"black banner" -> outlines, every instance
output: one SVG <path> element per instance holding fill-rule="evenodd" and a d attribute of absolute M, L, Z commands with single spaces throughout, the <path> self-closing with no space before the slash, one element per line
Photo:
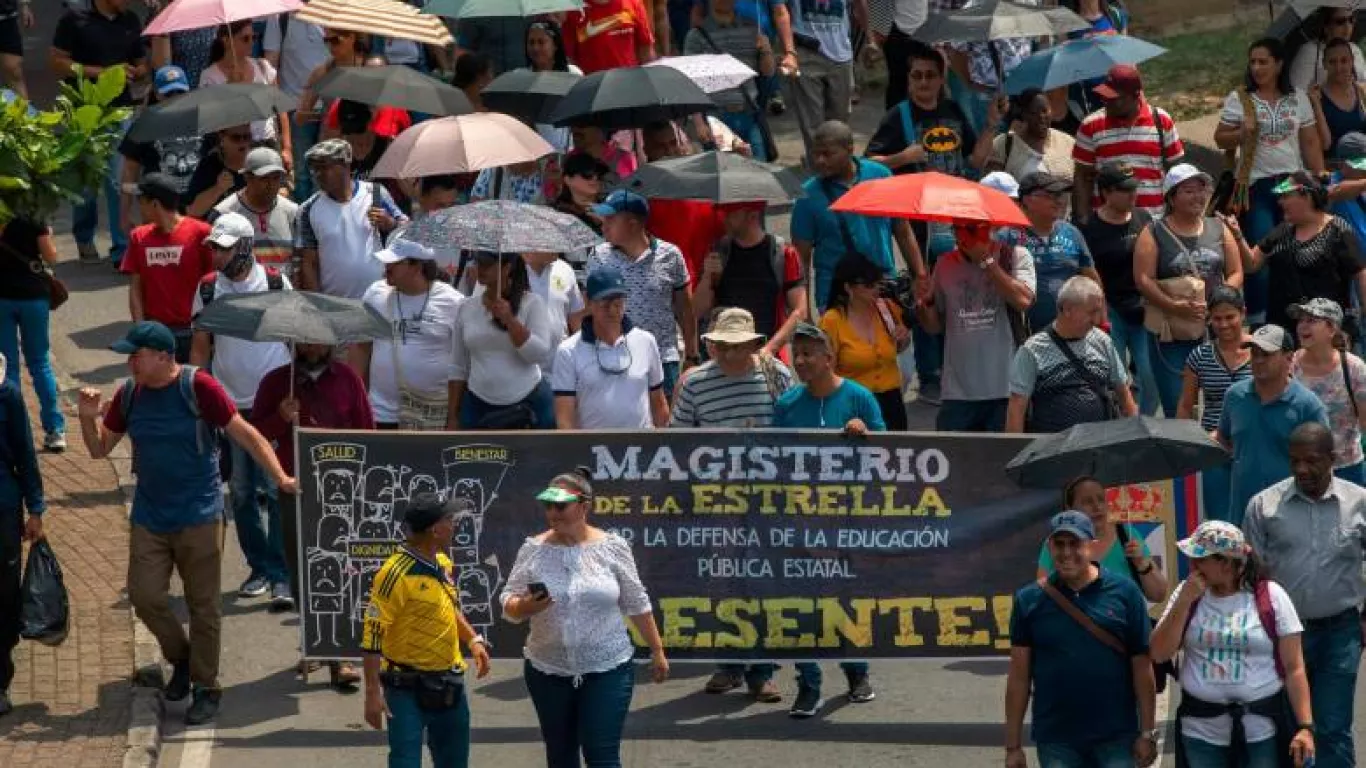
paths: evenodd
<path fill-rule="evenodd" d="M 904 433 L 849 439 L 836 434 L 767 430 L 732 431 L 430 433 L 299 431 L 303 649 L 309 658 L 356 658 L 360 626 L 374 574 L 402 539 L 399 523 L 406 499 L 426 489 L 468 498 L 474 511 L 460 516 L 450 551 L 464 614 L 491 639 L 496 657 L 519 657 L 526 629 L 502 620 L 498 597 L 523 540 L 546 529 L 542 506 L 533 499 L 554 475 L 585 464 L 595 473 L 595 524 L 629 539 L 670 656 L 678 660 L 867 658 L 998 654 L 1007 650 L 1011 593 L 1032 578 L 1048 515 L 1056 508 L 1057 492 L 1022 491 L 1004 476 L 1003 467 L 1025 444 L 1026 438 Z"/>

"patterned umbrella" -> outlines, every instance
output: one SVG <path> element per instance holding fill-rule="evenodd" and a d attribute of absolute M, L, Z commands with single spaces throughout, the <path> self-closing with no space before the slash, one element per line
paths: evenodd
<path fill-rule="evenodd" d="M 315 24 L 328 29 L 353 31 L 382 37 L 403 39 L 438 46 L 454 45 L 454 39 L 439 17 L 421 14 L 418 9 L 401 0 L 311 0 L 307 6 L 295 15 L 298 20 Z"/>
<path fill-rule="evenodd" d="M 597 245 L 601 240 L 593 231 L 574 216 L 556 211 L 547 207 L 502 200 L 494 200 L 447 208 L 428 215 L 416 221 L 405 230 L 403 238 L 434 248 L 449 248 L 507 253 L 523 253 L 530 252 L 561 253 L 579 250 Z"/>
<path fill-rule="evenodd" d="M 758 75 L 755 71 L 732 55 L 722 53 L 664 57 L 651 62 L 645 66 L 665 66 L 683 73 L 706 93 L 711 94 L 732 89 L 740 86 Z"/>

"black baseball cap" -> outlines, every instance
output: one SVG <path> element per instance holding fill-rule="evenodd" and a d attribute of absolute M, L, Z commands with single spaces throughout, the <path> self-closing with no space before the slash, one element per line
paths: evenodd
<path fill-rule="evenodd" d="M 412 497 L 403 516 L 403 523 L 414 533 L 422 533 L 429 529 L 445 517 L 455 514 L 461 510 L 460 506 L 454 499 L 448 500 L 444 499 L 438 494 L 430 492 L 420 492 Z"/>
<path fill-rule="evenodd" d="M 140 197 L 144 197 L 159 203 L 164 207 L 179 210 L 181 194 L 176 184 L 168 175 L 158 172 L 154 172 L 144 175 L 138 185 L 138 193 Z"/>
<path fill-rule="evenodd" d="M 1042 190 L 1056 194 L 1070 191 L 1073 187 L 1071 182 L 1044 171 L 1037 171 L 1026 176 L 1019 183 L 1019 194 L 1022 198 L 1037 191 Z"/>
<path fill-rule="evenodd" d="M 1098 169 L 1096 180 L 1097 187 L 1104 190 L 1135 191 L 1139 185 L 1131 166 L 1126 163 L 1116 162 L 1103 163 Z"/>

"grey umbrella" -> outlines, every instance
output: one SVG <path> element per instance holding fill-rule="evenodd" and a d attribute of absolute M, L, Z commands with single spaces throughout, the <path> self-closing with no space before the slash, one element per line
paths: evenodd
<path fill-rule="evenodd" d="M 1055 36 L 1090 28 L 1090 24 L 1077 13 L 1062 7 L 1041 8 L 1009 0 L 975 0 L 962 9 L 931 14 L 930 20 L 912 35 L 916 39 L 930 43 L 953 42 L 980 42 L 1004 39 Z"/>
<path fill-rule="evenodd" d="M 546 122 L 554 109 L 575 84 L 582 79 L 582 75 L 558 71 L 533 71 L 529 69 L 516 69 L 499 75 L 480 92 L 483 102 L 490 109 L 514 116 L 529 122 Z"/>
<path fill-rule="evenodd" d="M 583 78 L 570 89 L 550 115 L 549 122 L 559 126 L 596 126 L 608 133 L 624 129 L 641 128 L 654 121 L 679 119 L 696 113 L 715 110 L 717 106 L 705 92 L 684 74 L 671 67 L 620 67 L 594 73 Z"/>
<path fill-rule="evenodd" d="M 286 113 L 297 107 L 297 99 L 292 99 L 274 86 L 259 84 L 236 83 L 206 86 L 145 110 L 132 125 L 128 133 L 128 140 L 135 142 L 148 142 L 167 136 L 201 136 L 217 131 Z"/>
<path fill-rule="evenodd" d="M 374 309 L 355 300 L 302 291 L 268 291 L 259 293 L 227 295 L 214 301 L 195 320 L 196 329 L 229 337 L 253 341 L 334 345 L 390 337 L 392 332 L 388 321 Z"/>
<path fill-rule="evenodd" d="M 626 187 L 648 198 L 687 200 L 704 200 L 716 203 L 761 202 L 783 204 L 804 196 L 800 180 L 790 171 L 780 166 L 763 163 L 734 153 L 711 151 L 698 154 L 662 160 L 645 165 L 626 181 Z"/>
<path fill-rule="evenodd" d="M 461 90 L 402 65 L 387 65 L 375 67 L 338 67 L 321 79 L 317 85 L 318 96 L 328 99 L 344 99 L 372 106 L 390 106 L 432 115 L 447 116 L 470 114 L 474 109 L 468 98 Z"/>
<path fill-rule="evenodd" d="M 1082 424 L 1061 432 L 1040 437 L 1029 444 L 1006 465 L 1006 474 L 1025 487 L 1060 489 L 1077 476 L 1092 475 L 1107 487 L 1176 478 L 1228 463 L 1230 458 L 1226 450 L 1210 438 L 1197 421 L 1140 417 Z"/>
<path fill-rule="evenodd" d="M 594 246 L 602 240 L 576 217 L 542 206 L 502 200 L 493 200 L 443 209 L 420 218 L 403 231 L 403 238 L 429 247 L 509 253 L 541 252 L 546 253 L 564 253 Z"/>

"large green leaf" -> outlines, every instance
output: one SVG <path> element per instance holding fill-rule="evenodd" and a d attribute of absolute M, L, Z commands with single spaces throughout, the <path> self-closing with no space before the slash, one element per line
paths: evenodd
<path fill-rule="evenodd" d="M 126 87 L 126 65 L 116 65 L 102 71 L 95 85 L 93 98 L 88 102 L 95 106 L 102 107 L 109 105 L 122 94 Z"/>

